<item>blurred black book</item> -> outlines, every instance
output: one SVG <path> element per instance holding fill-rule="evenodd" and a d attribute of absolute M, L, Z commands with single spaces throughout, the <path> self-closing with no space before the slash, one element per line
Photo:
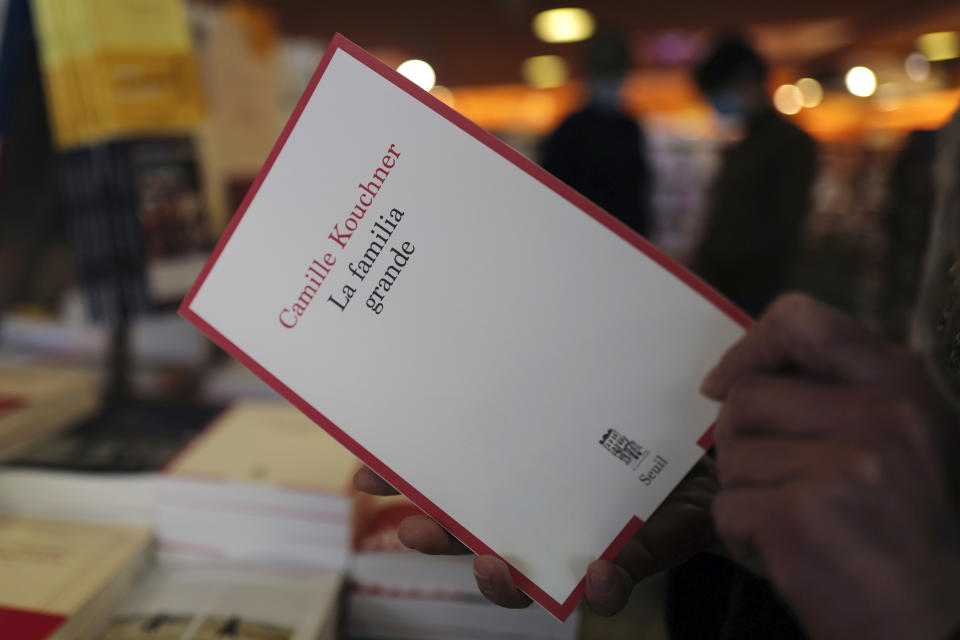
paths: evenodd
<path fill-rule="evenodd" d="M 219 414 L 223 407 L 219 405 L 148 406 L 144 405 L 109 409 L 50 440 L 30 449 L 20 456 L 7 462 L 7 466 L 37 468 L 62 471 L 108 473 L 135 473 L 160 471 Z"/>
<path fill-rule="evenodd" d="M 63 151 L 60 155 L 60 185 L 69 222 L 80 284 L 86 294 L 90 313 L 94 320 L 111 325 L 152 310 L 155 303 L 184 294 L 192 280 L 170 283 L 171 266 L 179 259 L 199 253 L 205 255 L 212 246 L 213 240 L 203 207 L 195 147 L 189 136 L 120 140 Z"/>
<path fill-rule="evenodd" d="M 0 313 L 15 305 L 56 307 L 62 290 L 74 281 L 67 236 L 67 228 L 57 185 L 57 153 L 53 146 L 44 97 L 44 91 L 28 0 L 10 0 L 4 13 L 0 1 L 0 267 L 4 271 L 0 283 Z"/>
<path fill-rule="evenodd" d="M 59 153 L 58 164 L 61 197 L 67 216 L 80 286 L 86 296 L 89 313 L 95 321 L 114 326 L 149 310 L 150 304 L 146 281 L 144 241 L 137 216 L 137 194 L 132 170 L 123 143 L 107 143 L 66 150 Z"/>

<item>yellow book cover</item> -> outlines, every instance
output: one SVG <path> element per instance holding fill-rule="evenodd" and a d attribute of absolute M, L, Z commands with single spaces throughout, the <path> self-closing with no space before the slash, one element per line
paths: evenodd
<path fill-rule="evenodd" d="M 32 0 L 46 89 L 46 98 L 57 147 L 65 148 L 119 137 L 191 130 L 201 122 L 204 114 L 201 88 L 183 0 L 139 0 L 127 2 L 112 0 Z"/>
<path fill-rule="evenodd" d="M 100 405 L 99 376 L 93 372 L 81 370 L 29 364 L 0 364 L 0 459 L 13 455 L 21 449 L 92 414 Z"/>
<path fill-rule="evenodd" d="M 65 26 L 67 46 L 67 58 L 74 89 L 78 122 L 75 141 L 81 144 L 93 142 L 104 137 L 106 117 L 102 104 L 96 99 L 99 93 L 96 80 L 92 75 L 90 62 L 92 43 L 91 25 L 85 1 L 80 0 L 59 0 L 61 7 L 60 14 Z"/>
<path fill-rule="evenodd" d="M 84 43 L 89 59 L 82 64 L 91 66 L 88 71 L 103 113 L 102 129 L 105 134 L 116 136 L 189 129 L 199 124 L 203 116 L 202 93 L 183 0 L 138 0 L 134 2 L 117 2 L 113 0 L 81 0 L 86 16 L 89 41 Z"/>
<path fill-rule="evenodd" d="M 6 637 L 28 640 L 82 638 L 97 626 L 130 585 L 145 560 L 151 538 L 149 530 L 141 528 L 0 516 L 0 627 Z"/>
<path fill-rule="evenodd" d="M 352 473 L 357 467 L 356 459 L 331 437 L 295 408 L 284 403 L 244 401 L 229 407 L 173 461 L 167 470 L 174 474 L 215 478 L 223 480 L 252 482 L 333 493 L 345 492 L 349 486 Z"/>
<path fill-rule="evenodd" d="M 58 146 L 67 146 L 73 135 L 71 119 L 69 89 L 65 63 L 65 48 L 62 34 L 58 28 L 56 0 L 32 0 L 31 4 L 34 18 L 34 28 L 38 46 L 49 120 L 55 141 Z"/>

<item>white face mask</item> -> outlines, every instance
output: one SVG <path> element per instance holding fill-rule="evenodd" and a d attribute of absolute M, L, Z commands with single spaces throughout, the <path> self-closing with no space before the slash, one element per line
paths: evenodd
<path fill-rule="evenodd" d="M 590 105 L 597 107 L 612 110 L 618 110 L 621 106 L 621 93 L 623 81 L 618 77 L 598 77 L 590 80 Z"/>

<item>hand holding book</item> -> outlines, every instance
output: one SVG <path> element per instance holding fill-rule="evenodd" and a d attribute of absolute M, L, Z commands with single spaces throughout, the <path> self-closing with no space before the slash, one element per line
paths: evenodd
<path fill-rule="evenodd" d="M 645 578 L 675 566 L 708 547 L 716 540 L 710 511 L 712 501 L 719 488 L 715 462 L 706 455 L 686 476 L 647 522 L 612 562 L 601 559 L 595 560 L 588 569 L 586 583 L 586 598 L 593 610 L 602 615 L 614 615 L 626 605 L 634 585 Z M 400 525 L 399 536 L 402 543 L 412 549 L 429 555 L 448 555 L 467 554 L 472 552 L 426 514 L 406 518 Z M 475 559 L 474 570 L 479 590 L 492 603 L 509 608 L 527 607 L 532 601 L 517 588 L 506 564 L 495 556 L 481 556 Z M 354 476 L 353 483 L 356 490 L 376 495 L 397 495 L 397 491 L 367 467 L 363 467 Z"/>

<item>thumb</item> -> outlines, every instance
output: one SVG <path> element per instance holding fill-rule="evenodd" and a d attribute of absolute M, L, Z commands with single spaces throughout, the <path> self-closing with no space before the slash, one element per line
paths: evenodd
<path fill-rule="evenodd" d="M 702 383 L 701 392 L 712 399 L 723 400 L 736 379 L 745 374 L 758 373 L 776 373 L 790 369 L 829 380 L 860 384 L 872 382 L 887 375 L 893 348 L 856 320 L 805 295 L 791 294 L 779 298 L 741 340 L 731 347 Z"/>
<path fill-rule="evenodd" d="M 628 601 L 634 585 L 633 579 L 625 569 L 607 560 L 596 560 L 588 568 L 586 580 L 586 598 L 592 609 L 597 613 L 604 616 L 614 615 L 622 609 Z"/>

